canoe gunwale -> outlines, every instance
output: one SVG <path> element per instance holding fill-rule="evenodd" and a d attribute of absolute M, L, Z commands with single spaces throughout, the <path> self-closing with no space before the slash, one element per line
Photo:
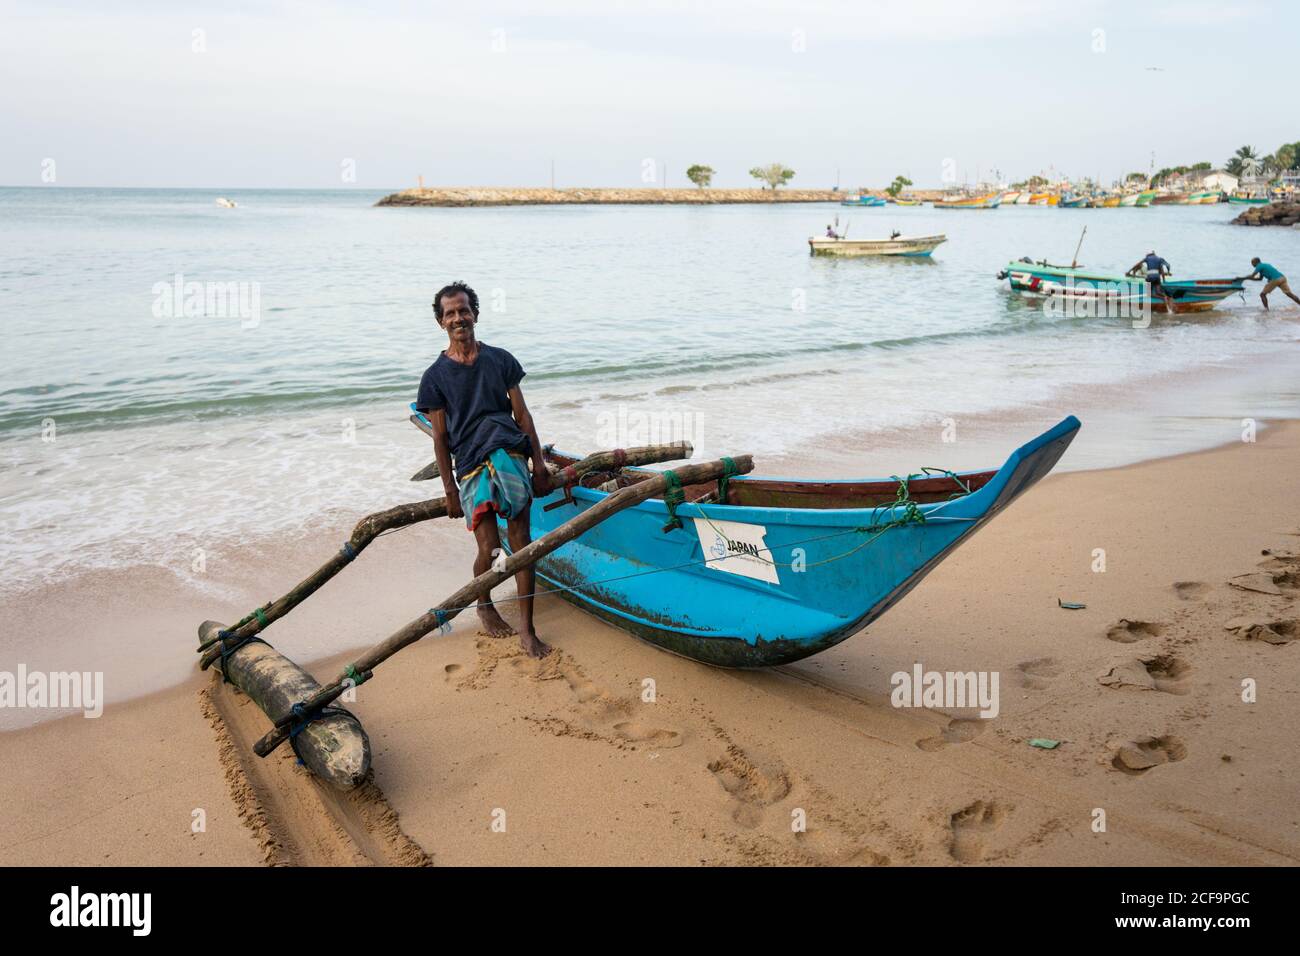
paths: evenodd
<path fill-rule="evenodd" d="M 967 473 L 993 476 L 976 491 L 959 498 L 921 506 L 929 524 L 963 522 L 966 526 L 888 592 L 835 626 L 805 638 L 765 640 L 760 633 L 753 641 L 731 634 L 709 634 L 682 621 L 671 621 L 665 608 L 635 608 L 601 588 L 599 581 L 587 582 L 578 566 L 558 554 L 538 565 L 537 574 L 543 582 L 560 590 L 560 596 L 582 609 L 665 650 L 711 665 L 735 668 L 754 668 L 789 663 L 820 652 L 859 632 L 909 593 L 924 577 L 970 535 L 1051 470 L 1075 436 L 1081 424 L 1072 416 L 1015 451 L 996 472 Z M 776 525 L 853 527 L 864 522 L 870 523 L 890 514 L 890 508 L 836 509 L 792 509 L 686 503 L 676 510 L 681 517 Z M 632 508 L 667 516 L 664 501 L 652 498 Z M 575 487 L 574 498 L 585 503 L 597 501 L 604 493 Z M 758 482 L 773 479 L 749 478 L 731 480 Z M 558 459 L 569 457 L 560 452 L 552 452 Z"/>

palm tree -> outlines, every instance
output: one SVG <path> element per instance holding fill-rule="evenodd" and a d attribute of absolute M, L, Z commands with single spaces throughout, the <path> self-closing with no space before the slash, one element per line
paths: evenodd
<path fill-rule="evenodd" d="M 1234 155 L 1228 162 L 1225 167 L 1226 171 L 1234 175 L 1240 176 L 1247 160 L 1258 161 L 1258 155 L 1252 146 L 1246 145 L 1239 148 Z"/>

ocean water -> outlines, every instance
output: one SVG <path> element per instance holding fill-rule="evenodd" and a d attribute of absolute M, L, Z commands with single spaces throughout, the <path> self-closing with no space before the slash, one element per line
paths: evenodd
<path fill-rule="evenodd" d="M 235 194 L 238 209 L 220 208 L 212 190 L 0 189 L 0 285 L 4 306 L 0 423 L 0 526 L 4 540 L 0 593 L 92 569 L 141 563 L 185 569 L 195 548 L 235 538 L 303 531 L 329 513 L 353 513 L 441 492 L 406 479 L 431 458 L 431 444 L 405 421 L 421 373 L 446 342 L 429 307 L 436 289 L 453 278 L 470 282 L 481 297 L 480 339 L 513 351 L 529 373 L 523 385 L 544 441 L 577 451 L 687 436 L 701 455 L 747 452 L 787 462 L 794 451 L 869 475 L 913 464 L 994 465 L 1005 452 L 964 445 L 949 461 L 899 462 L 871 450 L 902 447 L 948 420 L 1049 420 L 1071 412 L 1111 424 L 1065 466 L 1094 467 L 1231 440 L 1248 416 L 1293 416 L 1300 407 L 1300 309 L 1261 310 L 1253 293 L 1207 315 L 1161 318 L 1142 331 L 1123 319 L 1053 317 L 1007 291 L 996 271 L 1022 255 L 1068 262 L 1086 225 L 1081 263 L 1120 271 L 1155 247 L 1182 277 L 1244 275 L 1254 254 L 1300 276 L 1300 231 L 1231 227 L 1231 206 L 1096 210 L 1008 207 L 989 212 L 802 206 L 376 209 L 377 191 L 252 191 Z M 932 260 L 840 260 L 809 257 L 806 240 L 836 219 L 854 237 L 948 234 Z"/>

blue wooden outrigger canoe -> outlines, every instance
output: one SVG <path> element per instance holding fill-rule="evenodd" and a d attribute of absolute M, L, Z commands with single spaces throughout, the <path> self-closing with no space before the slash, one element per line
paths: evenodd
<path fill-rule="evenodd" d="M 788 663 L 825 650 L 863 629 L 904 596 L 961 542 L 1051 470 L 1076 435 L 1081 423 L 1073 415 L 1015 451 L 998 471 L 932 474 L 882 480 L 816 481 L 745 476 L 728 480 L 724 503 L 696 503 L 719 489 L 715 485 L 685 487 L 685 502 L 675 509 L 682 526 L 667 529 L 671 510 L 663 500 L 650 500 L 618 513 L 538 562 L 538 578 L 581 608 L 666 650 L 713 665 L 748 668 Z M 536 501 L 531 513 L 533 538 L 552 530 L 609 494 L 594 487 L 576 487 Z M 624 485 L 636 482 L 645 469 L 626 468 L 617 473 L 586 476 L 585 482 Z M 549 459 L 562 468 L 580 457 L 548 449 Z"/>

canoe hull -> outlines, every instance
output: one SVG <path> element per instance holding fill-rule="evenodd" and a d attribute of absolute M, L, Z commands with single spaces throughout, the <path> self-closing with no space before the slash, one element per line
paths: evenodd
<path fill-rule="evenodd" d="M 868 256 L 892 256 L 919 257 L 931 255 L 935 248 L 947 240 L 945 235 L 912 238 L 902 237 L 890 240 L 864 240 L 834 239 L 827 237 L 814 237 L 809 239 L 810 252 L 814 255 L 827 255 L 857 257 Z"/>
<path fill-rule="evenodd" d="M 1000 194 L 987 196 L 956 200 L 938 200 L 933 203 L 933 207 L 937 209 L 993 209 L 998 207 L 1002 201 Z"/>
<path fill-rule="evenodd" d="M 663 531 L 668 515 L 663 501 L 648 501 L 618 514 L 552 554 L 537 565 L 539 578 L 577 606 L 663 649 L 705 663 L 724 667 L 753 668 L 789 663 L 826 650 L 869 625 L 915 587 L 953 549 L 1051 469 L 1077 433 L 1079 420 L 1071 417 L 1015 452 L 998 472 L 982 473 L 971 495 L 919 505 L 926 522 L 881 528 L 903 514 L 892 507 L 798 508 L 686 503 L 677 509 L 684 527 Z M 531 511 L 533 536 L 539 536 L 605 497 L 601 492 L 575 487 L 574 502 L 546 511 L 545 506 L 564 499 L 556 493 L 536 503 Z M 823 489 L 852 483 L 816 483 L 819 495 L 834 494 Z M 737 498 L 746 479 L 737 478 L 728 500 Z"/>

